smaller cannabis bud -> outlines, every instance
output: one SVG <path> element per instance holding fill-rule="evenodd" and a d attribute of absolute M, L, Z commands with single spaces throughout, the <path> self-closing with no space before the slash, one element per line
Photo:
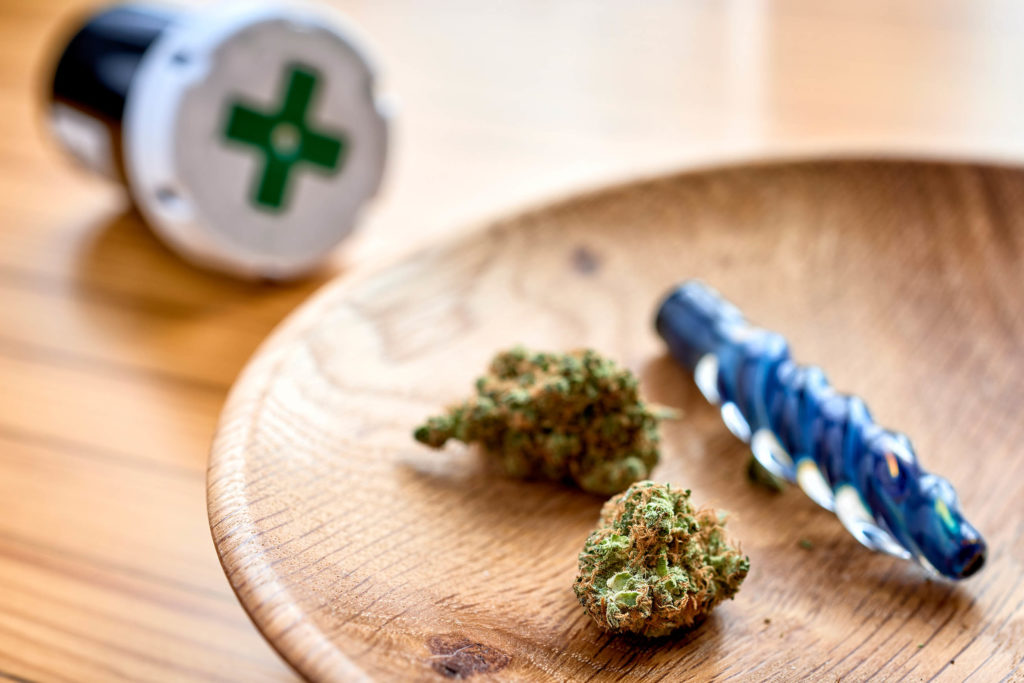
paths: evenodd
<path fill-rule="evenodd" d="M 488 373 L 477 380 L 475 397 L 449 408 L 446 414 L 431 418 L 414 432 L 415 439 L 429 446 L 440 449 L 450 438 L 467 443 L 477 442 L 499 462 L 506 475 L 522 478 L 535 478 L 571 482 L 586 491 L 606 495 L 624 490 L 630 483 L 647 478 L 659 459 L 657 423 L 670 411 L 650 407 L 639 399 L 637 379 L 632 373 L 589 349 L 563 354 L 532 352 L 519 347 L 498 354 L 492 361 Z"/>
<path fill-rule="evenodd" d="M 690 492 L 647 481 L 634 484 L 604 504 L 598 527 L 588 538 L 579 557 L 579 573 L 572 588 L 584 609 L 602 628 L 613 632 L 637 634 L 648 637 L 664 636 L 677 629 L 688 627 L 710 612 L 718 603 L 735 595 L 749 570 L 749 559 L 726 540 L 724 533 L 724 517 L 709 509 L 694 511 L 689 502 Z"/>

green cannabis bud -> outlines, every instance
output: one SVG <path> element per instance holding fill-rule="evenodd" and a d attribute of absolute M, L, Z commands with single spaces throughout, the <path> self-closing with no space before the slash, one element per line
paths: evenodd
<path fill-rule="evenodd" d="M 689 627 L 706 615 L 720 602 L 735 596 L 749 569 L 749 559 L 728 542 L 724 534 L 724 519 L 711 509 L 694 511 L 689 502 L 690 492 L 644 480 L 634 484 L 604 504 L 597 529 L 590 534 L 579 557 L 579 573 L 574 583 L 574 592 L 586 612 L 604 629 L 618 633 L 631 633 L 649 637 L 664 636 L 677 629 Z"/>
<path fill-rule="evenodd" d="M 638 381 L 632 373 L 589 349 L 562 354 L 532 352 L 519 347 L 498 354 L 492 361 L 488 373 L 476 381 L 476 395 L 463 403 L 451 406 L 444 415 L 431 418 L 414 432 L 416 440 L 439 449 L 450 439 L 479 444 L 496 459 L 505 473 L 513 477 L 571 482 L 585 491 L 606 495 L 621 491 L 633 482 L 647 478 L 659 459 L 657 423 L 669 412 L 646 405 L 638 396 Z"/>

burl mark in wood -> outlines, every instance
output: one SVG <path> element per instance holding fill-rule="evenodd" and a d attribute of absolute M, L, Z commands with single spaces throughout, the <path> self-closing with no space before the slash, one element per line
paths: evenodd
<path fill-rule="evenodd" d="M 502 652 L 458 636 L 434 636 L 427 642 L 433 656 L 432 668 L 446 677 L 459 679 L 467 678 L 476 674 L 497 672 L 504 668 L 510 660 L 509 656 Z"/>
<path fill-rule="evenodd" d="M 438 680 L 466 676 L 476 680 L 785 680 L 796 679 L 1017 680 L 1024 671 L 1024 464 L 1024 382 L 1024 173 L 1007 169 L 945 164 L 830 162 L 780 164 L 688 174 L 606 190 L 508 219 L 463 241 L 434 248 L 386 269 L 332 285 L 292 318 L 257 354 L 235 388 L 221 422 L 209 470 L 210 521 L 221 561 L 243 605 L 269 641 L 301 673 L 313 679 Z M 735 600 L 724 603 L 697 629 L 653 642 L 606 635 L 584 614 L 571 590 L 580 547 L 597 520 L 602 498 L 553 484 L 524 482 L 495 476 L 474 451 L 451 444 L 436 452 L 413 442 L 411 431 L 422 419 L 461 397 L 494 353 L 517 342 L 539 349 L 593 348 L 635 370 L 647 399 L 684 411 L 683 419 L 662 426 L 663 454 L 652 478 L 692 490 L 701 503 L 731 512 L 729 531 L 750 558 L 750 572 Z M 730 435 L 652 330 L 654 308 L 669 286 L 696 276 L 787 336 L 797 358 L 826 367 L 836 388 L 865 397 L 878 421 L 907 431 L 924 466 L 956 484 L 965 512 L 989 540 L 989 558 L 982 572 L 959 584 L 930 580 L 913 564 L 866 551 L 828 514 L 795 489 L 776 495 L 746 479 L 747 448 Z"/>

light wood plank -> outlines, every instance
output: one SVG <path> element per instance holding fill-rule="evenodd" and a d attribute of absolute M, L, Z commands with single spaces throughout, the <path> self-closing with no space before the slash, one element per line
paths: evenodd
<path fill-rule="evenodd" d="M 256 634 L 218 570 L 201 512 L 206 451 L 225 389 L 265 334 L 324 280 L 382 262 L 525 204 L 609 181 L 717 160 L 836 150 L 907 150 L 1016 159 L 1024 158 L 1024 99 L 1018 86 L 1024 16 L 1013 0 L 872 0 L 855 4 L 806 0 L 662 3 L 500 2 L 492 4 L 334 1 L 364 31 L 379 54 L 386 88 L 399 97 L 396 141 L 383 194 L 363 227 L 319 278 L 291 287 L 247 286 L 192 269 L 157 243 L 130 212 L 124 191 L 73 168 L 48 136 L 39 109 L 53 50 L 91 0 L 4 0 L 0 5 L 0 373 L 0 486 L 6 511 L 0 523 L 0 675 L 40 680 L 278 678 L 289 672 Z M 970 463 L 951 463 L 951 476 L 970 476 Z M 927 379 L 927 369 L 917 365 L 906 381 Z M 895 399 L 883 409 L 906 418 Z M 976 201 L 979 191 L 963 191 L 960 201 Z M 924 409 L 908 417 L 923 425 Z M 916 656 L 908 649 L 893 661 Z"/>
<path fill-rule="evenodd" d="M 169 473 L 166 469 L 141 468 L 129 461 L 109 459 L 60 444 L 34 443 L 23 435 L 0 434 L 0 495 L 6 506 L 0 522 L 0 583 L 4 586 L 0 612 L 0 670 L 38 678 L 164 680 L 172 679 L 277 680 L 283 675 L 245 619 L 240 619 L 232 594 L 224 589 L 222 569 L 206 547 L 209 531 L 203 513 L 202 472 Z M 112 524 L 110 520 L 133 520 L 133 524 Z"/>

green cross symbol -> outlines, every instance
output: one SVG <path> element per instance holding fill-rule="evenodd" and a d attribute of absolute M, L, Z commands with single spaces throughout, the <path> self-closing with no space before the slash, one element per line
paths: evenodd
<path fill-rule="evenodd" d="M 272 211 L 282 211 L 287 204 L 289 180 L 293 167 L 306 165 L 328 176 L 339 171 L 348 145 L 344 134 L 313 130 L 307 119 L 310 105 L 318 87 L 318 74 L 314 69 L 300 65 L 288 65 L 288 84 L 283 95 L 283 102 L 278 111 L 267 114 L 256 110 L 239 101 L 233 102 L 224 134 L 229 143 L 236 142 L 259 151 L 263 158 L 262 172 L 256 178 L 251 199 L 257 208 Z"/>

